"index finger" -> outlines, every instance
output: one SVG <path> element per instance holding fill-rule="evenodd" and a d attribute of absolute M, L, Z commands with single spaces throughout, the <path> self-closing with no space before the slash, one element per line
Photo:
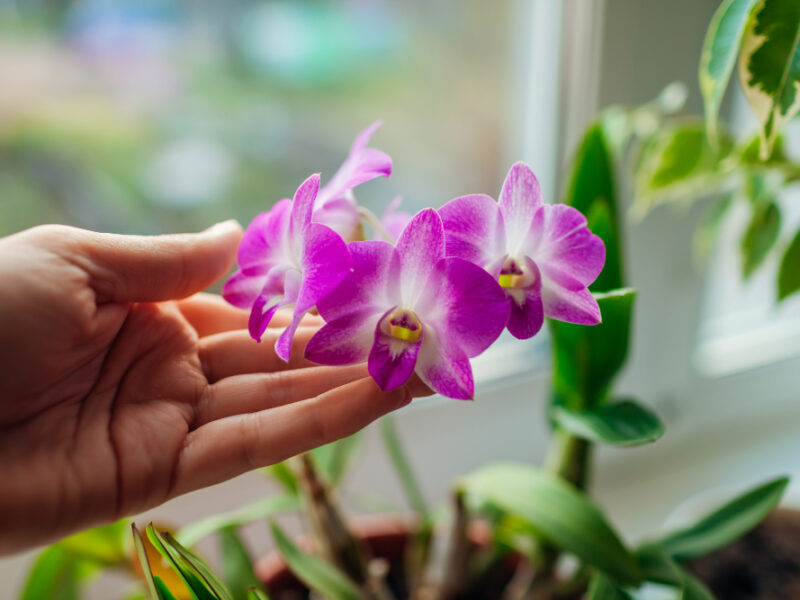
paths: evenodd
<path fill-rule="evenodd" d="M 410 402 L 412 396 L 402 387 L 389 392 L 382 392 L 371 378 L 366 377 L 334 389 L 310 399 L 253 413 L 232 416 L 209 422 L 190 433 L 178 457 L 174 487 L 171 495 L 175 496 L 229 479 L 250 470 L 279 462 L 300 453 L 355 433 L 376 419 Z"/>

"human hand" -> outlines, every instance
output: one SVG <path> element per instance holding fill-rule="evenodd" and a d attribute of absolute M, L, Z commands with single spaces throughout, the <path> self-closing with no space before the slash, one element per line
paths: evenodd
<path fill-rule="evenodd" d="M 280 460 L 357 431 L 378 417 L 409 402 L 411 397 L 406 387 L 384 394 L 368 376 L 365 366 L 316 367 L 302 360 L 302 348 L 322 322 L 308 317 L 296 336 L 292 363 L 282 363 L 272 347 L 280 330 L 266 334 L 262 344 L 255 344 L 246 331 L 248 315 L 210 294 L 193 295 L 226 274 L 234 260 L 242 229 L 228 221 L 199 234 L 146 237 L 100 234 L 62 226 L 41 226 L 0 240 L 0 465 L 0 555 L 47 542 L 71 532 L 145 510 L 171 498 Z M 272 325 L 287 325 L 280 314 Z"/>

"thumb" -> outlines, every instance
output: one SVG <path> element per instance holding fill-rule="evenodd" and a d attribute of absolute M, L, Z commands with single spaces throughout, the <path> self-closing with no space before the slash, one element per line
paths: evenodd
<path fill-rule="evenodd" d="M 134 236 L 92 233 L 86 248 L 88 268 L 91 279 L 90 283 L 97 295 L 97 302 L 111 301 L 122 302 L 151 302 L 184 298 L 206 288 L 226 274 L 233 264 L 242 234 L 241 226 L 235 221 L 225 221 L 199 233 L 152 236 Z"/>

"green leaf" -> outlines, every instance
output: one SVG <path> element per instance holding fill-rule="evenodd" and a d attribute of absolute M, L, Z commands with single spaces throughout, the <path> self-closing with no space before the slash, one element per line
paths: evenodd
<path fill-rule="evenodd" d="M 141 534 L 135 524 L 131 522 L 130 526 L 134 543 L 134 548 L 140 565 L 142 569 L 151 600 L 166 600 L 165 596 L 161 594 L 153 576 L 152 570 Z M 161 580 L 161 584 L 165 586 Z"/>
<path fill-rule="evenodd" d="M 746 97 L 761 126 L 761 158 L 766 159 L 771 153 L 773 143 L 785 122 L 793 117 L 800 109 L 800 15 L 800 3 L 786 0 L 760 0 L 753 10 L 742 39 L 739 61 L 739 78 Z"/>
<path fill-rule="evenodd" d="M 776 242 L 780 231 L 781 217 L 780 211 L 775 201 L 754 206 L 751 220 L 742 239 L 741 246 L 743 275 L 746 280 L 763 262 Z"/>
<path fill-rule="evenodd" d="M 363 600 L 363 596 L 356 585 L 338 569 L 318 557 L 304 553 L 287 537 L 277 524 L 273 522 L 271 526 L 273 536 L 278 550 L 286 562 L 290 570 L 304 583 L 311 589 L 329 600 Z"/>
<path fill-rule="evenodd" d="M 153 579 L 154 585 L 157 592 L 158 596 L 155 596 L 160 600 L 178 600 L 172 593 L 162 579 L 156 574 Z"/>
<path fill-rule="evenodd" d="M 273 496 L 269 496 L 231 512 L 210 516 L 187 526 L 180 530 L 176 536 L 179 542 L 185 546 L 193 546 L 201 539 L 226 527 L 237 527 L 257 520 L 271 517 L 281 512 L 301 509 L 301 500 L 295 493 L 287 492 Z"/>
<path fill-rule="evenodd" d="M 341 481 L 361 445 L 362 437 L 360 432 L 314 449 L 310 453 L 318 470 L 322 473 L 326 480 L 334 486 L 338 485 Z"/>
<path fill-rule="evenodd" d="M 793 239 L 784 253 L 781 262 L 778 275 L 777 288 L 778 299 L 782 300 L 800 290 L 800 230 L 798 230 Z"/>
<path fill-rule="evenodd" d="M 755 527 L 777 506 L 789 481 L 787 477 L 780 477 L 750 490 L 703 518 L 692 526 L 664 537 L 657 543 L 669 555 L 679 561 L 689 560 L 709 553 L 734 541 Z"/>
<path fill-rule="evenodd" d="M 77 600 L 79 591 L 78 577 L 76 569 L 75 558 L 64 548 L 57 544 L 44 550 L 37 558 L 29 574 L 19 600 Z"/>
<path fill-rule="evenodd" d="M 269 596 L 264 592 L 256 588 L 250 588 L 248 591 L 248 600 L 269 600 Z"/>
<path fill-rule="evenodd" d="M 601 570 L 623 583 L 639 583 L 642 574 L 635 559 L 624 546 L 601 512 L 584 494 L 551 473 L 518 463 L 498 463 L 479 470 L 463 479 L 462 487 L 465 491 L 528 523 L 551 543 Z"/>
<path fill-rule="evenodd" d="M 603 323 L 590 327 L 550 320 L 554 369 L 554 391 L 560 403 L 577 410 L 591 408 L 601 403 L 612 380 L 625 363 L 628 354 L 629 336 L 634 301 L 636 294 L 635 290 L 623 289 L 594 296 L 600 307 Z"/>
<path fill-rule="evenodd" d="M 105 566 L 114 566 L 127 559 L 126 547 L 125 543 L 128 530 L 129 519 L 123 519 L 106 526 L 90 529 L 61 540 L 60 544 L 73 555 L 96 562 Z"/>
<path fill-rule="evenodd" d="M 680 600 L 715 600 L 715 597 L 709 589 L 700 581 L 684 570 L 680 568 L 681 584 L 681 591 Z"/>
<path fill-rule="evenodd" d="M 681 578 L 680 569 L 677 564 L 667 552 L 657 544 L 648 544 L 637 549 L 635 555 L 638 562 L 643 571 L 645 580 L 656 583 L 680 587 L 681 585 Z"/>
<path fill-rule="evenodd" d="M 552 406 L 551 417 L 556 424 L 566 431 L 589 441 L 600 442 L 618 446 L 634 446 L 655 441 L 663 435 L 664 429 L 657 416 L 647 408 L 633 401 L 622 401 L 583 411 L 575 411 L 560 405 Z"/>
<path fill-rule="evenodd" d="M 691 119 L 664 126 L 643 143 L 636 161 L 634 178 L 635 196 L 634 212 L 641 217 L 658 203 L 671 199 L 691 199 L 717 191 L 730 173 L 721 162 L 730 152 L 733 146 L 728 136 L 717 136 L 718 142 L 716 147 L 711 147 L 702 121 Z"/>
<path fill-rule="evenodd" d="M 604 269 L 589 289 L 600 292 L 616 289 L 623 286 L 622 245 L 620 239 L 615 179 L 612 156 L 609 151 L 602 124 L 598 122 L 592 125 L 587 131 L 573 160 L 566 196 L 565 203 L 581 211 L 589 220 L 590 229 L 602 238 L 606 248 L 606 260 Z"/>
<path fill-rule="evenodd" d="M 401 484 L 411 506 L 423 520 L 428 521 L 430 517 L 430 512 L 418 482 L 396 430 L 392 415 L 387 415 L 380 420 L 381 435 L 389 457 L 400 480 Z"/>
<path fill-rule="evenodd" d="M 260 584 L 255 575 L 252 560 L 241 538 L 234 527 L 226 527 L 219 531 L 220 541 L 221 571 L 224 580 L 235 599 L 244 599 L 250 587 L 260 589 Z"/>
<path fill-rule="evenodd" d="M 153 545 L 172 566 L 179 575 L 196 600 L 232 600 L 230 593 L 225 590 L 223 585 L 215 576 L 207 577 L 211 570 L 205 565 L 202 573 L 195 562 L 187 559 L 185 548 L 181 547 L 170 535 L 157 532 L 151 523 L 146 530 L 148 538 Z"/>
<path fill-rule="evenodd" d="M 668 585 L 681 589 L 678 598 L 682 600 L 711 600 L 715 598 L 706 587 L 678 565 L 662 547 L 652 544 L 637 549 L 636 556 L 644 572 L 646 581 Z"/>
<path fill-rule="evenodd" d="M 631 600 L 631 596 L 626 592 L 615 585 L 599 571 L 595 571 L 592 576 L 587 594 L 587 600 Z"/>
<path fill-rule="evenodd" d="M 716 140 L 717 132 L 717 120 L 720 106 L 738 55 L 741 41 L 752 9 L 757 0 L 725 0 L 719 7 L 712 18 L 704 40 L 699 67 L 699 83 L 704 100 L 707 131 L 712 140 Z"/>
<path fill-rule="evenodd" d="M 289 492 L 295 494 L 299 494 L 299 483 L 297 479 L 289 466 L 287 461 L 283 461 L 263 468 L 262 472 L 281 484 Z"/>

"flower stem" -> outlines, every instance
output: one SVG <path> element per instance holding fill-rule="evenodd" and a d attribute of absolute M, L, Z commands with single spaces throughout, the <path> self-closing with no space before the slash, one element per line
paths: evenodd
<path fill-rule="evenodd" d="M 410 463 L 399 439 L 393 418 L 386 415 L 380 422 L 382 437 L 390 459 L 396 471 L 411 507 L 425 520 L 429 519 L 430 512 Z"/>
<path fill-rule="evenodd" d="M 359 205 L 358 210 L 359 217 L 374 230 L 376 234 L 388 242 L 394 244 L 396 239 L 388 232 L 379 219 L 370 209 Z"/>

